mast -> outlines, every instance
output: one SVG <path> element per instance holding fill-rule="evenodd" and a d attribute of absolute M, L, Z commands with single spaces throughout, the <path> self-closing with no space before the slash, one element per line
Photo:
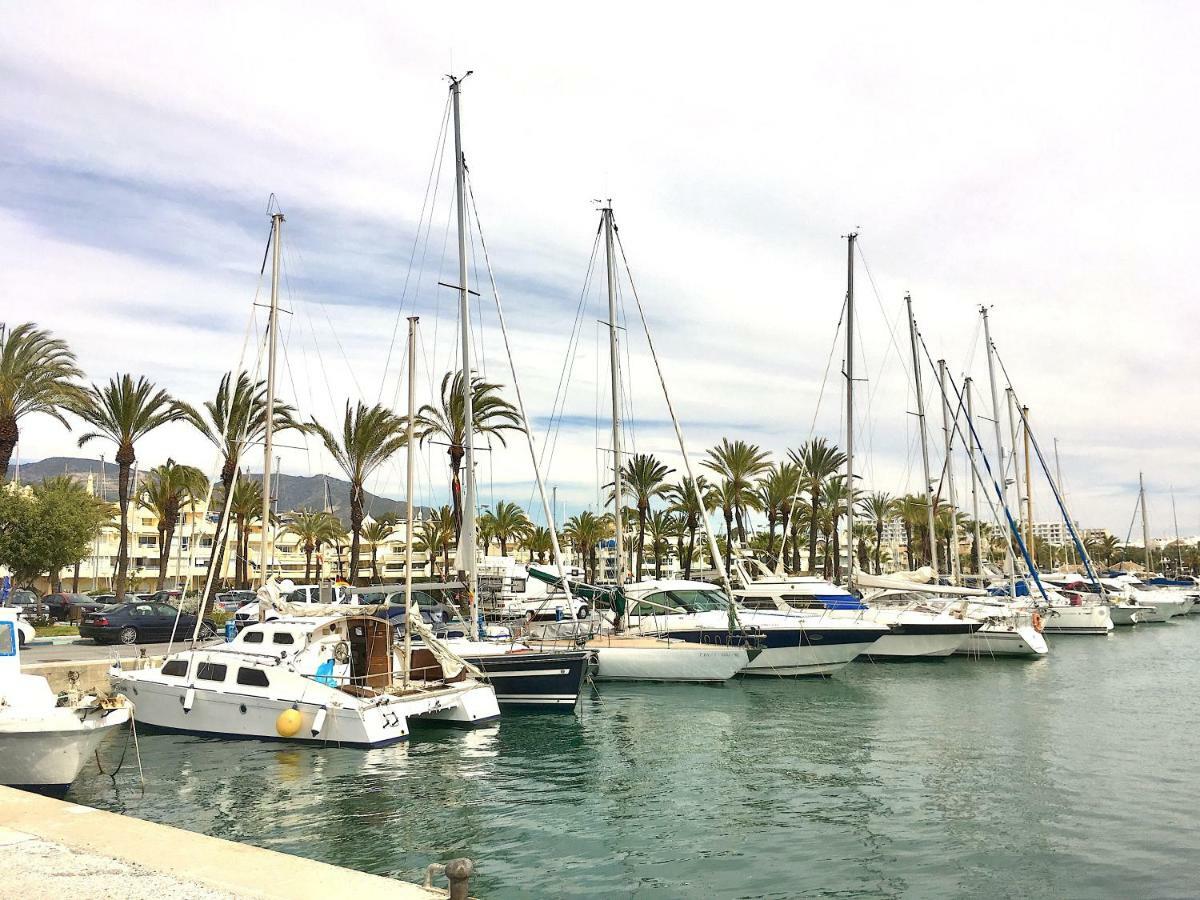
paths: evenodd
<path fill-rule="evenodd" d="M 854 395 L 854 251 L 857 233 L 852 231 L 847 235 L 846 352 L 846 505 L 847 562 L 846 589 L 851 592 L 853 588 L 854 564 Z"/>
<path fill-rule="evenodd" d="M 1177 554 L 1177 577 L 1182 575 L 1183 570 L 1182 547 L 1179 530 L 1174 490 L 1172 485 L 1170 490 L 1173 521 Z"/>
<path fill-rule="evenodd" d="M 994 364 L 994 348 L 991 340 L 987 307 L 981 307 L 985 340 L 992 405 L 994 430 L 997 450 L 997 474 L 1000 480 L 998 486 L 1003 506 L 1007 506 L 1007 493 L 1004 460 L 1004 449 L 1000 419 L 1000 404 Z M 1010 598 L 1015 600 L 1016 595 L 1015 572 L 1016 566 L 1011 540 L 1005 544 L 1010 593 Z M 1007 528 L 1008 524 L 1002 523 Z"/>
<path fill-rule="evenodd" d="M 268 324 L 268 355 L 263 476 L 263 498 L 260 533 L 260 585 L 264 585 L 268 578 L 268 566 L 270 558 L 267 542 L 271 508 L 271 476 L 273 457 L 273 429 L 274 419 L 279 280 L 281 259 L 281 240 L 284 217 L 280 211 L 272 214 L 272 268 L 270 306 Z"/>
<path fill-rule="evenodd" d="M 1058 448 L 1058 437 L 1053 437 L 1055 469 L 1056 474 L 1055 478 L 1059 491 L 1065 499 L 1065 486 L 1062 479 L 1060 462 Z M 1068 561 L 1072 558 L 1069 544 L 1067 550 L 1065 557 Z"/>
<path fill-rule="evenodd" d="M 405 600 L 405 626 L 403 640 L 402 673 L 403 685 L 406 690 L 409 685 L 411 645 L 412 584 L 412 545 L 415 527 L 413 502 L 414 490 L 414 418 L 416 410 L 415 397 L 415 378 L 416 374 L 415 343 L 419 317 L 411 315 L 408 319 L 409 326 L 408 345 L 408 393 L 406 427 L 407 434 L 406 453 L 406 525 L 404 554 L 405 568 L 404 596 Z"/>
<path fill-rule="evenodd" d="M 975 572 L 977 585 L 982 584 L 982 560 L 981 529 L 979 517 L 978 488 L 978 481 L 975 457 L 976 450 L 974 441 L 967 441 L 971 472 L 971 494 L 974 544 L 973 565 Z M 973 379 L 967 375 L 964 379 L 964 388 L 967 418 L 973 422 Z"/>
<path fill-rule="evenodd" d="M 918 346 L 918 334 L 912 309 L 911 293 L 906 293 L 905 298 L 908 313 L 910 337 L 913 361 L 914 388 L 916 393 L 918 418 L 924 481 L 924 491 L 927 507 L 927 524 L 931 561 L 931 565 L 936 575 L 938 567 L 935 534 L 935 523 L 934 500 L 930 474 L 929 457 L 920 362 Z M 909 552 L 909 566 L 915 568 L 911 546 Z"/>
<path fill-rule="evenodd" d="M 941 390 L 944 427 L 944 434 L 946 469 L 951 525 L 950 571 L 953 584 L 959 584 L 961 575 L 958 554 L 959 535 L 957 519 L 957 501 L 954 478 L 952 450 L 954 427 L 952 413 L 948 397 L 946 363 L 944 359 L 938 359 L 939 386 Z"/>
<path fill-rule="evenodd" d="M 1141 508 L 1143 535 L 1145 554 L 1146 569 L 1148 573 L 1152 572 L 1152 560 L 1151 549 L 1148 525 L 1148 513 L 1146 505 L 1143 473 L 1139 471 L 1139 501 Z"/>
<path fill-rule="evenodd" d="M 624 548 L 622 514 L 623 493 L 621 463 L 620 363 L 617 324 L 616 295 L 616 269 L 613 239 L 613 224 L 611 200 L 608 205 L 601 209 L 605 236 L 610 363 L 612 411 L 611 433 L 613 460 L 614 511 L 616 554 L 616 582 L 618 590 L 622 590 L 624 583 Z M 627 617 L 627 611 L 616 624 L 617 630 L 624 630 Z"/>
<path fill-rule="evenodd" d="M 465 160 L 462 148 L 460 112 L 460 83 L 471 75 L 469 70 L 461 79 L 449 75 L 454 127 L 459 294 L 464 432 L 464 477 L 462 493 L 462 515 L 458 545 L 460 552 L 459 565 L 465 576 L 469 613 L 468 632 L 472 640 L 478 639 L 478 608 L 476 558 L 477 548 L 475 487 L 474 478 L 474 435 L 473 398 L 471 372 L 471 333 L 467 268 Z"/>
<path fill-rule="evenodd" d="M 1028 547 L 1033 548 L 1034 527 L 1031 473 L 1030 433 L 1028 420 L 1029 412 L 1029 406 L 1021 406 L 1024 436 L 1025 476 L 1025 508 L 1027 535 L 1026 542 Z"/>

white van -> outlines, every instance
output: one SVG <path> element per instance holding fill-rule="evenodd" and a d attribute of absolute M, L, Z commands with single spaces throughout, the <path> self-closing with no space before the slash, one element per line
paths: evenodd
<path fill-rule="evenodd" d="M 320 605 L 320 584 L 296 585 L 283 599 L 292 605 Z M 235 627 L 239 632 L 248 625 L 258 623 L 259 605 L 256 600 L 239 608 L 235 614 Z M 358 605 L 358 596 L 352 596 L 346 585 L 332 585 L 332 604 Z M 264 621 L 271 621 L 281 616 L 276 610 L 268 610 Z"/>

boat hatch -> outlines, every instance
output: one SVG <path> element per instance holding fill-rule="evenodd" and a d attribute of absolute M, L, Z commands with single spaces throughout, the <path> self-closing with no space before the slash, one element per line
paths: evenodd
<path fill-rule="evenodd" d="M 391 656 L 392 637 L 390 624 L 383 620 L 370 617 L 348 617 L 346 624 L 350 653 L 350 685 L 376 688 L 386 687 L 391 683 L 393 675 Z"/>

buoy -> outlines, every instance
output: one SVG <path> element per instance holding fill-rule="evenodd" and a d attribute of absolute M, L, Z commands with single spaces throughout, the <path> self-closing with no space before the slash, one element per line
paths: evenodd
<path fill-rule="evenodd" d="M 317 713 L 312 724 L 311 729 L 313 736 L 319 735 L 324 725 L 326 717 L 326 708 L 321 708 Z"/>
<path fill-rule="evenodd" d="M 298 710 L 289 708 L 280 713 L 276 721 L 276 729 L 279 735 L 283 737 L 292 737 L 296 735 L 300 729 L 302 722 L 302 718 Z"/>

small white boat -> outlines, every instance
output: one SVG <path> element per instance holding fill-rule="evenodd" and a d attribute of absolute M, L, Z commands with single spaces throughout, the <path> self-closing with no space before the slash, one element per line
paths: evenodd
<path fill-rule="evenodd" d="M 44 677 L 21 673 L 16 611 L 11 609 L 0 609 L 0 784 L 60 796 L 65 793 L 105 736 L 129 722 L 132 708 L 124 696 L 101 699 L 87 694 L 61 704 Z"/>
<path fill-rule="evenodd" d="M 382 746 L 408 739 L 410 717 L 473 725 L 494 720 L 500 714 L 493 688 L 471 677 L 476 673 L 427 633 L 421 647 L 414 647 L 406 665 L 394 655 L 392 625 L 374 617 L 330 615 L 310 618 L 286 615 L 278 619 L 245 627 L 232 642 L 173 653 L 160 667 L 127 670 L 118 663 L 110 672 L 112 679 L 135 698 L 141 722 L 163 730 L 237 738 L 280 739 L 363 748 Z"/>
<path fill-rule="evenodd" d="M 691 642 L 682 639 L 628 634 L 610 634 L 594 637 L 583 644 L 583 649 L 591 650 L 596 660 L 596 681 L 640 681 L 714 683 L 727 681 L 747 666 L 757 653 L 755 648 Z"/>

